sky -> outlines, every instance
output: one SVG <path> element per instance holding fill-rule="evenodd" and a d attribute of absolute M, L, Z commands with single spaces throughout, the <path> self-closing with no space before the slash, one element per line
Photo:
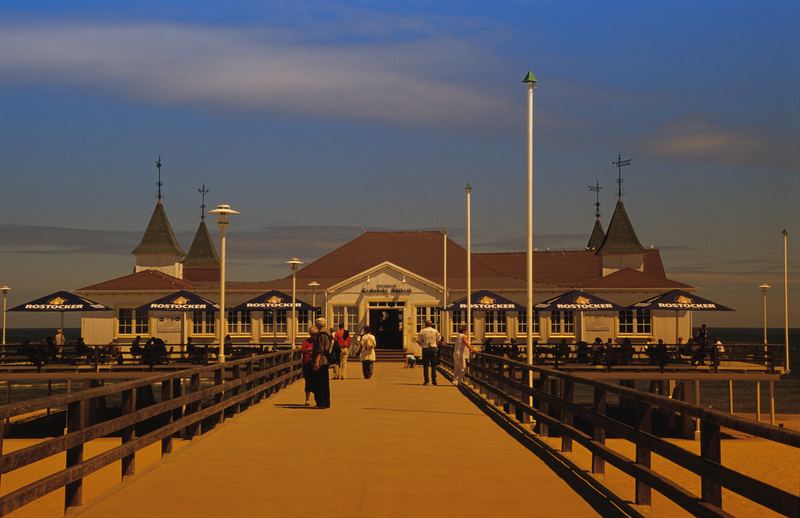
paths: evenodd
<path fill-rule="evenodd" d="M 73 289 L 131 272 L 134 260 L 130 253 L 146 226 L 156 200 L 156 158 L 161 157 L 165 208 L 182 244 L 187 250 L 200 216 L 200 186 L 208 186 L 207 204 L 228 203 L 241 212 L 229 229 L 230 279 L 267 279 L 285 275 L 284 259 L 295 255 L 308 262 L 367 229 L 449 229 L 456 241 L 465 241 L 464 184 L 472 183 L 473 239 L 476 251 L 525 249 L 525 196 L 526 92 L 521 80 L 530 68 L 539 80 L 535 94 L 535 245 L 539 248 L 583 248 L 592 229 L 595 199 L 587 186 L 600 182 L 602 221 L 607 225 L 615 202 L 618 152 L 633 162 L 623 170 L 623 199 L 642 245 L 660 247 L 669 277 L 698 287 L 698 293 L 738 310 L 701 317 L 713 325 L 758 327 L 762 318 L 760 283 L 769 282 L 769 324 L 783 324 L 783 228 L 789 233 L 790 325 L 800 327 L 800 36 L 799 2 L 698 1 L 314 2 L 109 2 L 93 1 L 27 2 L 7 0 L 0 5 L 0 281 L 11 286 L 10 305 L 59 289 Z M 10 326 L 49 325 L 42 318 L 13 315 Z"/>

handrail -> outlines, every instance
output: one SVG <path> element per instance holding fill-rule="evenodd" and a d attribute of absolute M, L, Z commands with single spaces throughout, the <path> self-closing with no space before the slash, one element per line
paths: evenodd
<path fill-rule="evenodd" d="M 82 390 L 64 395 L 50 396 L 22 403 L 0 406 L 0 445 L 5 434 L 5 418 L 40 409 L 67 406 L 67 429 L 65 434 L 0 456 L 0 476 L 53 455 L 66 452 L 66 468 L 32 482 L 25 486 L 0 497 L 0 515 L 10 512 L 54 490 L 65 487 L 65 510 L 81 504 L 83 478 L 106 465 L 122 459 L 122 478 L 135 474 L 135 452 L 157 441 L 162 440 L 162 456 L 172 452 L 172 439 L 180 434 L 190 438 L 223 421 L 227 414 L 232 416 L 293 382 L 301 376 L 299 351 L 280 351 L 224 363 L 164 373 L 137 380 Z M 122 400 L 121 416 L 89 423 L 90 407 L 108 395 L 120 395 Z M 83 461 L 84 444 L 92 440 L 115 433 L 121 433 L 122 444 L 90 459 Z M 161 401 L 146 405 L 136 405 L 139 391 L 159 384 L 161 388 Z M 145 423 L 154 428 L 137 437 L 137 426 Z M 202 388 L 202 378 L 210 380 L 213 384 Z M 189 379 L 188 390 L 183 393 L 183 380 Z"/>
<path fill-rule="evenodd" d="M 651 500 L 650 491 L 655 489 L 691 513 L 710 516 L 729 516 L 722 508 L 722 487 L 726 488 L 770 509 L 788 516 L 800 516 L 800 497 L 723 465 L 720 453 L 721 427 L 736 430 L 792 447 L 800 447 L 800 432 L 755 422 L 688 403 L 550 368 L 524 363 L 485 353 L 476 353 L 467 368 L 466 379 L 469 384 L 461 386 L 477 396 L 482 395 L 507 410 L 516 426 L 528 433 L 521 424 L 533 419 L 538 422 L 540 435 L 548 435 L 553 431 L 560 432 L 562 440 L 561 452 L 571 452 L 573 439 L 592 452 L 592 473 L 604 473 L 604 462 L 608 462 L 635 479 L 635 503 L 648 506 Z M 699 419 L 701 452 L 697 455 L 651 433 L 652 415 L 655 408 Z M 696 495 L 651 468 L 650 459 L 651 451 L 701 476 L 701 495 Z M 605 412 L 607 394 L 614 394 L 635 403 L 636 415 L 633 424 L 614 419 Z M 631 460 L 604 445 L 607 432 L 614 433 L 636 445 L 636 460 Z M 591 407 L 575 404 L 573 395 L 578 384 L 592 389 L 593 401 Z M 452 347 L 445 345 L 442 349 L 442 364 L 452 367 Z M 588 423 L 592 431 L 588 434 L 573 425 L 575 417 Z M 529 372 L 534 373 L 537 379 L 532 389 L 528 385 Z M 562 456 L 561 460 L 574 466 L 572 460 Z"/>

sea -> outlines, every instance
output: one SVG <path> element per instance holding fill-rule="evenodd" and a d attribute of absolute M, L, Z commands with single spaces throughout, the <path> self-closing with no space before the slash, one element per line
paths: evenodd
<path fill-rule="evenodd" d="M 789 333 L 791 373 L 775 383 L 775 411 L 779 414 L 800 414 L 800 328 L 790 328 Z M 715 339 L 719 338 L 724 343 L 761 343 L 763 339 L 763 328 L 749 328 L 721 327 L 709 329 L 709 335 Z M 728 382 L 708 382 L 701 385 L 701 405 L 728 412 Z M 756 387 L 754 382 L 738 381 L 733 383 L 734 389 L 734 413 L 754 413 L 756 409 Z M 18 343 L 27 338 L 37 342 L 55 333 L 55 329 L 47 328 L 9 328 L 7 332 L 7 343 Z M 15 385 L 10 401 L 14 402 L 46 396 L 47 386 Z M 781 345 L 784 341 L 784 328 L 768 328 L 768 343 Z M 762 412 L 769 412 L 769 395 L 767 382 L 761 384 Z M 73 341 L 80 337 L 80 328 L 65 328 L 64 333 L 68 341 Z M 61 384 L 53 384 L 53 392 L 58 393 L 67 389 Z M 0 402 L 8 401 L 7 397 L 0 396 Z"/>

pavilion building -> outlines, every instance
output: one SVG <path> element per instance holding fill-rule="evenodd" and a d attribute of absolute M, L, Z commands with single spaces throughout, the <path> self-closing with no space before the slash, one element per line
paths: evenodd
<path fill-rule="evenodd" d="M 317 306 L 332 327 L 342 323 L 355 334 L 368 324 L 378 336 L 379 347 L 415 349 L 415 335 L 429 318 L 451 338 L 466 319 L 466 311 L 443 311 L 445 283 L 448 303 L 466 296 L 466 249 L 439 231 L 367 231 L 296 271 L 298 299 Z M 134 273 L 81 288 L 78 293 L 115 309 L 113 313 L 87 313 L 82 319 L 82 334 L 88 344 L 103 344 L 115 338 L 124 343 L 136 337 L 160 336 L 169 344 L 184 343 L 189 336 L 197 343 L 216 341 L 220 316 L 214 311 L 190 311 L 181 314 L 144 311 L 141 306 L 181 289 L 217 301 L 219 290 L 219 258 L 202 218 L 187 255 L 176 240 L 162 203 L 159 199 L 140 244 L 134 250 Z M 585 250 L 534 251 L 534 303 L 571 290 L 582 290 L 625 307 L 673 289 L 694 290 L 691 286 L 667 278 L 659 248 L 644 248 L 638 239 L 621 199 L 604 233 L 598 217 Z M 691 335 L 691 316 L 689 312 L 626 310 L 610 312 L 538 311 L 533 316 L 533 335 L 540 342 L 630 338 L 634 343 L 663 339 L 667 344 Z M 226 333 L 239 343 L 287 344 L 294 325 L 298 342 L 315 316 L 312 311 L 298 311 L 294 320 L 290 309 L 252 311 L 241 308 L 243 303 L 270 291 L 291 293 L 291 276 L 265 281 L 228 281 L 226 295 L 228 305 Z M 472 254 L 472 292 L 485 290 L 525 307 L 526 303 L 526 252 L 504 252 Z M 525 340 L 525 309 L 472 311 L 474 340 Z M 447 279 L 443 275 L 446 247 Z"/>

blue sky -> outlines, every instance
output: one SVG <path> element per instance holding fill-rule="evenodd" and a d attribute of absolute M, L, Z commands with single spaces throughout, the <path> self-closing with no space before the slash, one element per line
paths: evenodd
<path fill-rule="evenodd" d="M 670 277 L 701 287 L 700 293 L 740 310 L 707 319 L 714 324 L 759 325 L 760 282 L 772 283 L 770 321 L 781 324 L 782 228 L 790 232 L 793 292 L 800 293 L 799 157 L 800 4 L 789 2 L 282 2 L 113 2 L 5 2 L 0 7 L 0 171 L 3 186 L 0 212 L 0 281 L 12 285 L 15 302 L 51 289 L 74 288 L 131 271 L 133 260 L 127 250 L 145 227 L 155 200 L 155 157 L 162 155 L 166 209 L 186 248 L 198 222 L 200 184 L 209 185 L 209 203 L 226 202 L 243 211 L 231 233 L 231 256 L 237 257 L 236 232 L 265 245 L 240 247 L 233 278 L 254 279 L 280 276 L 282 256 L 303 255 L 308 260 L 366 228 L 448 228 L 463 237 L 463 184 L 473 183 L 474 239 L 481 250 L 520 249 L 524 243 L 525 92 L 520 80 L 531 67 L 540 79 L 536 94 L 536 221 L 537 247 L 583 247 L 592 226 L 594 198 L 586 186 L 600 181 L 605 224 L 614 202 L 615 158 L 619 151 L 634 161 L 625 171 L 625 202 L 642 244 L 660 246 Z M 793 321 L 800 319 L 800 298 L 792 295 Z"/>

